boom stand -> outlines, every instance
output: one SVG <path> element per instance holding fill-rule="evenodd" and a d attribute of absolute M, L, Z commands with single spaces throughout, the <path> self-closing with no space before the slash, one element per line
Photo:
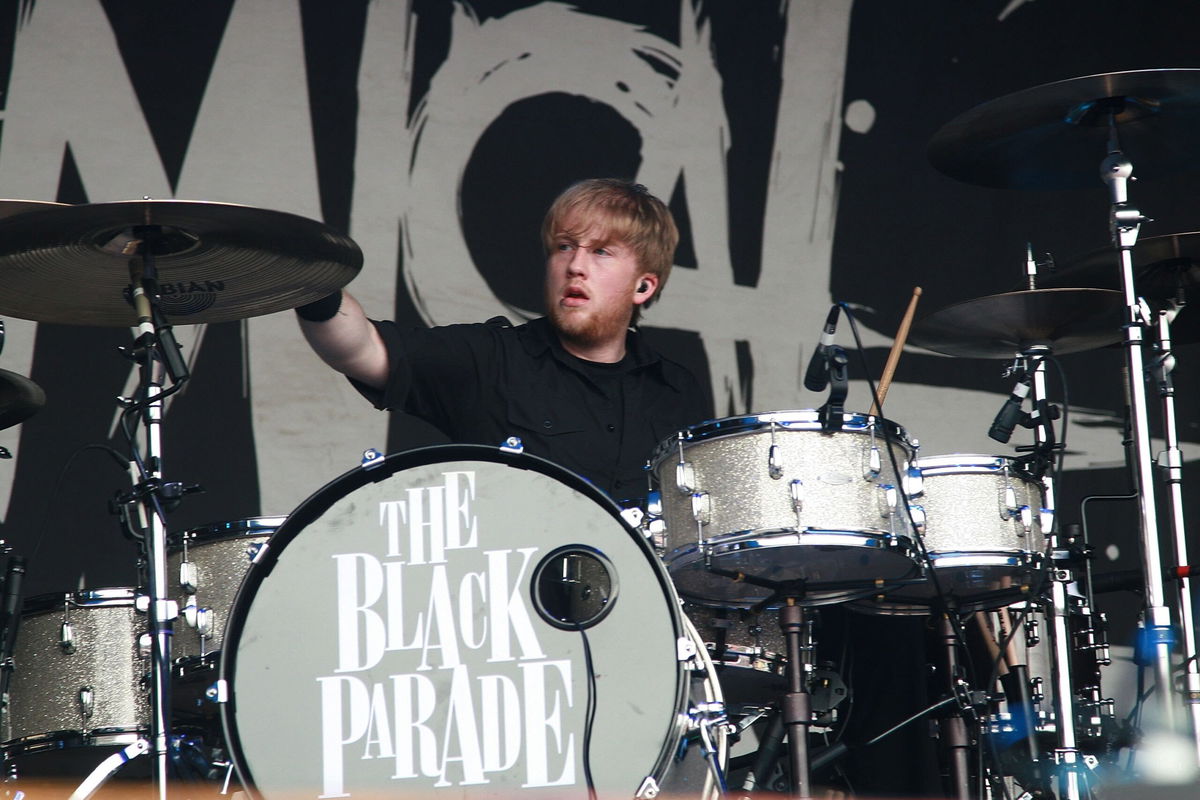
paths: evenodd
<path fill-rule="evenodd" d="M 1115 117 L 1116 109 L 1110 109 L 1108 154 L 1100 166 L 1101 179 L 1108 184 L 1111 202 L 1110 227 L 1114 242 L 1118 250 L 1126 311 L 1124 327 L 1128 386 L 1130 399 L 1137 489 L 1145 591 L 1144 626 L 1149 645 L 1153 647 L 1153 661 L 1157 690 L 1150 700 L 1157 703 L 1158 721 L 1165 730 L 1176 731 L 1171 662 L 1172 624 L 1170 610 L 1166 604 L 1154 493 L 1154 479 L 1142 350 L 1143 326 L 1147 321 L 1135 292 L 1132 253 L 1143 217 L 1137 208 L 1129 204 L 1127 186 L 1134 169 L 1120 148 Z"/>
<path fill-rule="evenodd" d="M 1150 372 L 1162 400 L 1163 422 L 1165 445 L 1160 464 L 1170 498 L 1172 513 L 1171 517 L 1176 563 L 1181 566 L 1189 565 L 1182 495 L 1182 455 L 1179 445 L 1176 423 L 1173 381 L 1170 374 L 1173 366 L 1170 333 L 1171 312 L 1159 311 L 1158 316 L 1157 354 L 1150 367 Z M 1180 575 L 1178 601 L 1185 673 L 1185 698 L 1191 721 L 1193 745 L 1200 764 L 1200 666 L 1197 662 L 1197 640 L 1189 578 Z"/>

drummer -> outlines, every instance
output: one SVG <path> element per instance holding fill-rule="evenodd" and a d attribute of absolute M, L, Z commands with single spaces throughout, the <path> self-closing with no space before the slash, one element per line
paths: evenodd
<path fill-rule="evenodd" d="M 546 316 L 515 327 L 502 316 L 480 323 L 405 330 L 392 321 L 371 321 L 355 298 L 345 290 L 296 309 L 304 335 L 320 358 L 352 381 L 353 385 L 378 408 L 405 411 L 432 423 L 455 442 L 499 445 L 510 436 L 520 436 L 528 453 L 546 458 L 582 475 L 614 499 L 641 497 L 646 491 L 645 463 L 658 441 L 711 416 L 707 393 L 688 369 L 655 351 L 635 328 L 642 311 L 658 299 L 668 280 L 679 235 L 668 207 L 640 184 L 601 177 L 582 181 L 567 188 L 550 206 L 540 231 L 545 254 L 544 297 Z"/>

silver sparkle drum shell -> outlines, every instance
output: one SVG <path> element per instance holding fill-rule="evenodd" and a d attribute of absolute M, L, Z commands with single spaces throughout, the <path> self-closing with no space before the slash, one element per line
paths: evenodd
<path fill-rule="evenodd" d="M 281 516 L 267 516 L 221 522 L 191 529 L 172 535 L 169 541 L 168 564 L 169 590 L 179 609 L 179 617 L 175 620 L 171 654 L 175 660 L 206 656 L 221 648 L 226 622 L 238 589 L 259 550 L 286 518 Z"/>
<path fill-rule="evenodd" d="M 147 629 L 146 615 L 136 609 L 136 592 L 129 588 L 112 588 L 81 592 L 45 594 L 28 599 L 24 606 L 13 657 L 15 666 L 10 686 L 10 712 L 5 716 L 4 747 L 7 755 L 74 746 L 128 744 L 149 727 L 150 704 L 148 680 L 149 658 L 138 646 Z"/>
<path fill-rule="evenodd" d="M 1042 481 L 1027 474 L 1013 458 L 981 454 L 950 454 L 918 458 L 914 465 L 919 479 L 908 484 L 911 506 L 928 559 L 925 580 L 891 591 L 876 601 L 855 603 L 855 609 L 887 614 L 927 614 L 938 590 L 964 610 L 996 608 L 1016 601 L 1043 578 L 1046 538 L 1052 518 Z M 930 566 L 936 576 L 936 584 L 928 578 Z"/>
<path fill-rule="evenodd" d="M 897 467 L 903 475 L 916 450 L 903 428 L 887 420 L 858 414 L 844 414 L 841 430 L 824 433 L 817 410 L 798 410 L 720 419 L 693 426 L 660 444 L 651 463 L 660 494 L 665 533 L 662 557 L 681 595 L 704 603 L 748 606 L 769 596 L 772 589 L 733 580 L 717 571 L 741 573 L 768 581 L 806 581 L 806 604 L 837 602 L 869 592 L 871 581 L 897 579 L 913 574 L 918 569 L 909 554 L 907 521 L 900 512 Z"/>
<path fill-rule="evenodd" d="M 239 776 L 256 797 L 426 796 L 436 789 L 462 797 L 588 797 L 589 774 L 598 796 L 632 796 L 649 786 L 668 792 L 702 792 L 709 778 L 701 760 L 682 764 L 676 759 L 688 731 L 697 661 L 668 576 L 648 543 L 623 522 L 616 507 L 584 480 L 544 460 L 485 447 L 448 445 L 398 454 L 344 474 L 297 507 L 258 556 L 237 596 L 226 634 L 221 678 L 229 694 L 221 718 Z M 589 573 L 580 595 L 595 612 L 580 631 L 539 613 L 546 600 L 534 590 L 557 563 L 547 557 L 563 549 L 592 554 L 609 569 L 607 582 Z"/>

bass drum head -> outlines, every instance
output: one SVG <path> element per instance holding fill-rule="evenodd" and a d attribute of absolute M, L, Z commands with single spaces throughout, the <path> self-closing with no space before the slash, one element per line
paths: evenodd
<path fill-rule="evenodd" d="M 229 693 L 221 716 L 236 768 L 246 786 L 262 798 L 418 794 L 449 788 L 462 797 L 512 796 L 588 797 L 589 780 L 599 796 L 634 796 L 650 776 L 657 783 L 670 767 L 685 728 L 688 681 L 677 642 L 684 635 L 676 596 L 651 547 L 620 519 L 618 508 L 584 480 L 542 459 L 468 445 L 427 448 L 394 455 L 337 478 L 298 507 L 258 556 L 236 598 L 226 633 L 222 676 Z"/>

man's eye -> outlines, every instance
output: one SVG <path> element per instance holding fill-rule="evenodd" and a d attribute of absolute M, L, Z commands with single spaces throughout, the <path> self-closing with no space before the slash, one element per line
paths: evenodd
<path fill-rule="evenodd" d="M 609 255 L 609 250 L 606 248 L 601 247 L 593 249 L 593 252 L 597 255 Z"/>

